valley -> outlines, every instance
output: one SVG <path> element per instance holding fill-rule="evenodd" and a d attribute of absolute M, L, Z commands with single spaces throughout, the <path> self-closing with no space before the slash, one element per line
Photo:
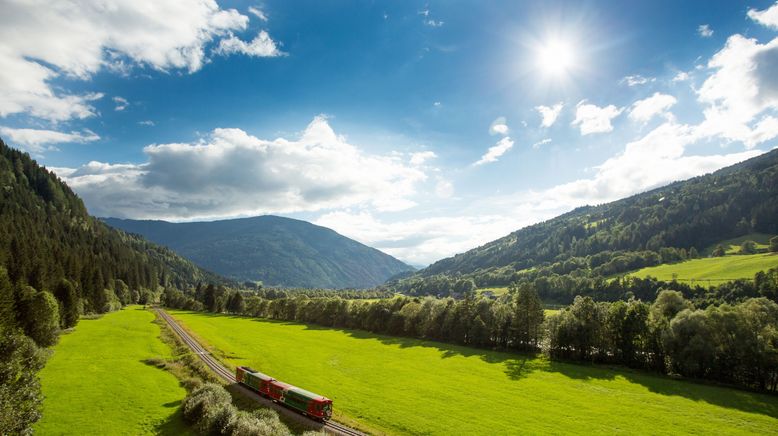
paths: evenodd
<path fill-rule="evenodd" d="M 530 433 L 561 432 L 579 434 L 606 433 L 674 433 L 681 424 L 687 433 L 706 434 L 775 434 L 778 427 L 778 397 L 683 381 L 624 368 L 550 361 L 546 357 L 483 350 L 435 342 L 372 334 L 363 331 L 325 328 L 312 325 L 182 311 L 168 312 L 229 366 L 247 365 L 283 380 L 327 396 L 334 401 L 335 419 L 346 423 L 353 422 L 379 433 L 413 433 L 448 434 L 453 427 L 464 433 L 495 434 L 519 431 Z"/>

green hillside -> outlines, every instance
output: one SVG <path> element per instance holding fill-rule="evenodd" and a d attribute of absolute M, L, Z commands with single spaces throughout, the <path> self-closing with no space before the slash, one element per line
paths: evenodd
<path fill-rule="evenodd" d="M 756 273 L 778 267 L 778 254 L 772 253 L 762 253 L 751 255 L 729 255 L 722 257 L 717 257 L 694 259 L 679 263 L 661 265 L 653 267 L 644 268 L 628 275 L 639 277 L 652 277 L 665 281 L 678 280 L 707 287 L 717 285 L 723 282 L 739 279 L 752 279 Z"/>
<path fill-rule="evenodd" d="M 410 266 L 384 253 L 345 237 L 329 229 L 303 221 L 274 216 L 259 217 L 208 222 L 172 223 L 161 221 L 147 221 L 125 220 L 109 218 L 103 221 L 114 227 L 133 233 L 139 234 L 153 241 L 171 248 L 204 268 L 240 281 L 262 281 L 265 285 L 292 287 L 325 288 L 363 288 L 375 286 L 400 273 L 414 270 Z"/>
<path fill-rule="evenodd" d="M 143 362 L 148 359 L 170 357 L 171 350 L 159 339 L 160 329 L 153 322 L 155 315 L 137 306 L 131 306 L 126 309 L 108 314 L 98 319 L 82 320 L 74 331 L 62 337 L 46 367 L 40 373 L 42 387 L 45 398 L 43 405 L 43 418 L 34 427 L 36 433 L 43 435 L 128 434 L 165 434 L 176 435 L 190 433 L 177 410 L 186 393 L 172 374 Z"/>
<path fill-rule="evenodd" d="M 726 240 L 734 244 L 744 238 L 755 237 L 764 244 L 764 237 L 778 233 L 778 149 L 710 174 L 679 182 L 607 204 L 582 207 L 552 219 L 516 231 L 504 237 L 450 258 L 441 260 L 409 277 L 390 283 L 395 289 L 414 294 L 438 294 L 461 293 L 458 289 L 480 288 L 505 286 L 512 282 L 534 283 L 543 294 L 545 288 L 564 295 L 563 300 L 569 301 L 575 293 L 584 293 L 601 287 L 603 278 L 647 267 L 678 262 L 703 255 L 710 246 Z M 464 280 L 472 280 L 473 286 L 457 283 Z"/>
<path fill-rule="evenodd" d="M 371 334 L 363 331 L 331 329 L 294 323 L 171 310 L 174 317 L 217 351 L 217 355 L 230 365 L 246 365 L 333 399 L 335 418 L 364 425 L 370 430 L 395 434 L 545 434 L 549 433 L 580 434 L 778 434 L 778 398 L 739 390 L 691 383 L 642 372 L 598 366 L 586 366 L 550 361 L 545 358 L 484 350 L 435 342 Z"/>

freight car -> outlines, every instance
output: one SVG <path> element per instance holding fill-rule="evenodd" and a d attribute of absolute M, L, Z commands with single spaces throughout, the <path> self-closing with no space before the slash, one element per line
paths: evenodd
<path fill-rule="evenodd" d="M 239 366 L 236 370 L 236 382 L 248 387 L 262 396 L 287 406 L 313 418 L 324 421 L 329 420 L 332 414 L 332 400 L 280 381 L 260 372 L 244 366 Z"/>

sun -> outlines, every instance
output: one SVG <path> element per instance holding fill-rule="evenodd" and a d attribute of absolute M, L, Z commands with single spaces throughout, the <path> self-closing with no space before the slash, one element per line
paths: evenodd
<path fill-rule="evenodd" d="M 575 51 L 570 43 L 564 40 L 558 39 L 547 40 L 536 49 L 537 55 L 536 61 L 538 68 L 548 75 L 553 76 L 563 76 L 571 71 L 575 66 L 576 61 L 575 56 Z"/>

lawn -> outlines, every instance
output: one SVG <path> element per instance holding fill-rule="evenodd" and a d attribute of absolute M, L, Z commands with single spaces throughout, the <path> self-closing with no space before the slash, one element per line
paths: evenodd
<path fill-rule="evenodd" d="M 721 257 L 694 259 L 674 264 L 665 264 L 653 267 L 644 268 L 629 275 L 640 277 L 646 277 L 650 276 L 667 281 L 675 279 L 689 282 L 693 280 L 698 284 L 707 287 L 711 285 L 717 285 L 727 280 L 740 279 L 752 279 L 757 272 L 770 269 L 778 266 L 778 255 L 771 253 L 764 253 L 751 255 L 729 255 Z"/>
<path fill-rule="evenodd" d="M 308 325 L 183 311 L 170 312 L 230 365 L 248 365 L 282 380 L 332 398 L 337 419 L 360 422 L 368 430 L 391 433 L 440 434 L 543 434 L 554 433 L 601 434 L 658 434 L 683 433 L 706 434 L 778 434 L 778 397 L 682 381 L 630 370 L 550 362 L 543 358 L 474 349 L 433 342 L 376 335 L 364 332 L 322 328 Z"/>
<path fill-rule="evenodd" d="M 145 359 L 170 356 L 171 350 L 159 339 L 160 329 L 153 321 L 156 315 L 138 306 L 132 306 L 96 319 L 85 319 L 80 321 L 73 332 L 62 336 L 45 368 L 40 373 L 42 388 L 45 398 L 43 405 L 43 418 L 35 425 L 35 432 L 42 435 L 63 434 L 83 435 L 142 434 L 187 434 L 187 430 L 177 410 L 186 393 L 172 374 L 144 363 Z"/>
<path fill-rule="evenodd" d="M 702 253 L 705 256 L 709 256 L 719 244 L 724 247 L 726 254 L 739 254 L 741 249 L 741 244 L 745 241 L 750 240 L 756 242 L 756 249 L 766 251 L 769 247 L 769 240 L 776 235 L 760 233 L 752 233 L 740 237 L 721 241 L 720 243 L 714 244 L 706 248 Z"/>

